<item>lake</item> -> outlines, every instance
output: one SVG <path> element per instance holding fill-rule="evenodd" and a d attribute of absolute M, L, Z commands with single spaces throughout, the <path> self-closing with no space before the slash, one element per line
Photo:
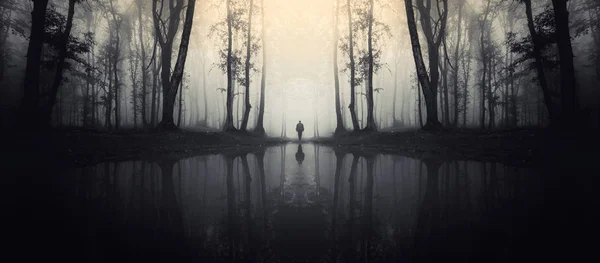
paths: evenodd
<path fill-rule="evenodd" d="M 566 248 L 585 251 L 585 245 L 575 245 L 578 238 L 592 223 L 586 188 L 574 189 L 581 181 L 564 181 L 562 170 L 551 165 L 513 166 L 490 162 L 486 163 L 463 160 L 417 159 L 387 153 L 352 151 L 311 144 L 290 144 L 240 151 L 233 150 L 181 159 L 171 157 L 107 162 L 89 166 L 55 170 L 51 189 L 36 197 L 24 198 L 31 203 L 19 207 L 21 215 L 32 215 L 20 237 L 25 246 L 48 248 L 45 256 L 93 262 L 133 260 L 137 261 L 266 262 L 429 262 L 446 260 L 456 262 L 496 262 L 535 261 L 560 255 L 570 258 L 579 255 Z M 50 189 L 47 185 L 38 185 L 30 189 Z"/>

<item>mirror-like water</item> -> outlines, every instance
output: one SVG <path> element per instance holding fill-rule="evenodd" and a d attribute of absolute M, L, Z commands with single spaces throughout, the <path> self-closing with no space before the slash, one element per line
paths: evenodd
<path fill-rule="evenodd" d="M 63 221 L 62 226 L 70 231 L 69 253 L 78 253 L 83 261 L 160 260 L 171 262 L 176 259 L 195 260 L 202 262 L 399 262 L 452 260 L 458 262 L 511 261 L 534 260 L 547 250 L 548 237 L 557 236 L 549 226 L 558 228 L 552 218 L 558 211 L 553 206 L 543 170 L 530 168 L 516 168 L 494 163 L 459 161 L 420 160 L 391 155 L 346 153 L 327 147 L 309 144 L 289 144 L 251 153 L 208 155 L 179 160 L 165 159 L 158 162 L 132 161 L 103 163 L 90 167 L 69 169 L 61 174 L 59 201 L 64 207 L 64 213 L 52 218 Z"/>

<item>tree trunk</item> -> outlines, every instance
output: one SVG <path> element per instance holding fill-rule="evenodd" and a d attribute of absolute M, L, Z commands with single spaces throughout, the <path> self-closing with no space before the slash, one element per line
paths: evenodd
<path fill-rule="evenodd" d="M 549 118 L 552 126 L 557 119 L 556 107 L 554 106 L 548 86 L 544 70 L 542 54 L 541 45 L 541 41 L 539 37 L 535 28 L 533 13 L 532 8 L 531 0 L 524 0 L 526 8 L 526 13 L 528 25 L 529 32 L 532 39 L 533 45 L 533 53 L 535 60 L 535 65 L 537 72 L 539 84 L 542 91 L 547 110 L 549 114 Z"/>
<path fill-rule="evenodd" d="M 373 32 L 372 32 L 374 13 L 373 15 L 374 4 L 374 0 L 370 0 L 369 8 L 368 23 L 367 47 L 368 49 L 368 72 L 367 76 L 368 80 L 367 93 L 367 125 L 365 130 L 372 131 L 376 131 L 377 127 L 375 123 L 374 114 L 374 102 L 373 81 L 373 77 L 374 71 L 373 66 L 374 62 L 373 57 Z"/>
<path fill-rule="evenodd" d="M 97 121 L 98 116 L 97 107 L 97 90 L 96 81 L 94 80 L 91 85 L 91 95 L 92 93 L 91 100 L 91 122 L 92 126 L 96 126 L 98 123 L 98 119 Z M 91 50 L 91 64 L 92 68 L 96 68 L 95 53 L 95 45 L 92 45 Z"/>
<path fill-rule="evenodd" d="M 424 126 L 422 115 L 422 103 L 421 92 L 422 92 L 418 78 L 418 77 L 419 76 L 415 75 L 417 79 L 417 88 L 416 92 L 418 97 L 418 115 L 420 128 L 423 128 Z"/>
<path fill-rule="evenodd" d="M 147 106 L 146 107 L 147 87 L 147 80 L 148 74 L 146 64 L 146 54 L 143 35 L 143 27 L 144 29 L 142 15 L 143 9 L 142 0 L 137 0 L 138 12 L 138 21 L 139 27 L 138 32 L 140 44 L 141 56 L 141 78 L 142 82 L 141 93 L 142 93 L 141 98 L 141 111 L 142 125 L 146 127 L 148 123 L 146 114 L 146 110 Z"/>
<path fill-rule="evenodd" d="M 91 74 L 92 70 L 86 70 L 86 86 L 84 94 L 82 109 L 82 126 L 86 127 L 89 126 L 89 121 L 88 117 L 90 108 L 89 102 L 91 85 L 92 85 L 91 80 L 92 75 Z M 90 14 L 86 18 L 86 30 L 91 33 L 91 25 L 92 19 Z M 93 52 L 87 52 L 86 57 L 86 62 L 93 68 L 93 64 L 90 58 L 93 56 Z"/>
<path fill-rule="evenodd" d="M 202 83 L 203 87 L 204 105 L 204 118 L 203 118 L 205 127 L 206 126 L 208 126 L 208 107 L 207 88 L 206 81 L 207 77 L 206 70 L 206 57 L 204 57 L 203 62 L 202 71 L 203 69 L 203 79 Z M 198 110 L 198 114 L 199 116 L 199 112 Z"/>
<path fill-rule="evenodd" d="M 459 51 L 461 46 L 462 28 L 462 19 L 463 13 L 464 1 L 460 1 L 459 8 L 457 31 L 457 41 L 455 50 L 454 55 L 455 61 L 453 73 L 453 79 L 454 113 L 454 118 L 452 124 L 454 127 L 458 127 L 459 109 L 459 94 L 458 90 L 459 82 L 459 65 L 458 67 L 459 61 Z"/>
<path fill-rule="evenodd" d="M 468 41 L 469 45 L 468 44 L 467 54 L 464 59 L 467 61 L 463 62 L 464 65 L 465 63 L 463 75 L 464 74 L 463 98 L 463 127 L 467 127 L 467 121 L 468 99 L 468 90 L 470 77 L 471 67 L 472 57 L 471 59 L 472 45 L 472 39 L 469 37 Z"/>
<path fill-rule="evenodd" d="M 261 86 L 260 95 L 259 110 L 255 132 L 262 136 L 265 134 L 264 123 L 265 99 L 266 74 L 267 67 L 266 66 L 266 50 L 265 17 L 264 4 L 264 0 L 261 0 L 261 12 L 262 20 L 261 18 L 262 26 L 261 32 L 262 38 L 262 50 L 263 60 L 261 76 Z"/>
<path fill-rule="evenodd" d="M 233 84 L 234 78 L 232 70 L 232 45 L 233 36 L 232 27 L 232 19 L 231 0 L 226 0 L 227 16 L 228 39 L 227 56 L 227 95 L 226 108 L 227 110 L 224 128 L 225 131 L 232 131 L 236 130 L 233 123 Z"/>
<path fill-rule="evenodd" d="M 178 108 L 178 112 L 177 125 L 176 125 L 179 129 L 181 126 L 181 122 L 183 110 L 183 82 L 185 81 L 182 81 L 180 85 L 179 97 Z"/>
<path fill-rule="evenodd" d="M 354 46 L 352 26 L 352 18 L 351 1 L 347 0 L 348 23 L 349 33 L 349 48 L 350 70 L 350 102 L 349 109 L 353 126 L 353 131 L 359 131 L 360 129 L 356 112 L 356 107 L 355 100 L 356 102 L 355 85 L 356 87 L 355 80 L 355 71 L 354 50 Z"/>
<path fill-rule="evenodd" d="M 105 66 L 108 73 L 108 89 L 105 102 L 106 106 L 105 107 L 105 125 L 108 129 L 112 129 L 112 122 L 111 118 L 112 112 L 112 98 L 113 94 L 112 89 L 113 84 L 112 82 L 113 78 L 112 77 L 113 72 L 112 65 L 112 56 L 108 55 L 107 54 L 106 62 Z"/>
<path fill-rule="evenodd" d="M 444 30 L 446 22 L 446 18 L 442 18 L 442 29 L 439 33 L 438 40 L 434 40 L 433 33 L 431 29 L 431 22 L 429 19 L 429 8 L 425 8 L 421 2 L 419 6 L 421 14 L 421 19 L 423 30 L 428 40 L 429 66 L 431 73 L 431 78 L 428 76 L 427 69 L 423 60 L 413 6 L 411 0 L 405 0 L 405 4 L 407 16 L 407 21 L 411 40 L 411 44 L 418 77 L 424 97 L 427 111 L 427 120 L 422 129 L 432 130 L 441 129 L 442 126 L 438 119 L 437 98 L 437 89 L 439 78 L 438 65 L 440 40 Z M 447 1 L 444 1 L 445 13 L 447 17 Z"/>
<path fill-rule="evenodd" d="M 40 89 L 39 85 L 42 51 L 44 35 L 46 11 L 48 0 L 35 0 L 32 15 L 32 24 L 27 53 L 27 61 L 24 79 L 24 90 L 19 109 L 19 116 L 17 119 L 17 126 L 23 128 L 38 128 L 41 123 L 39 108 L 40 100 Z"/>
<path fill-rule="evenodd" d="M 505 84 L 503 95 L 504 100 L 503 109 L 503 126 L 508 127 L 509 125 L 509 113 L 508 115 L 509 109 L 509 90 L 510 84 L 513 80 L 512 79 L 512 73 L 510 73 L 513 70 L 509 69 L 508 68 L 509 74 L 507 75 L 508 79 Z M 505 65 L 509 67 L 512 63 L 513 62 L 509 60 L 510 58 L 509 54 L 511 53 L 508 46 L 507 45 L 505 56 Z"/>
<path fill-rule="evenodd" d="M 170 40 L 166 40 L 171 44 L 165 44 L 162 51 L 163 55 L 163 68 L 162 77 L 168 80 L 163 79 L 163 114 L 161 122 L 159 125 L 162 129 L 176 129 L 173 117 L 174 106 L 177 93 L 183 77 L 189 44 L 189 40 L 193 24 L 193 18 L 196 0 L 189 0 L 186 11 L 184 24 L 177 58 L 172 75 L 168 73 L 170 69 L 170 55 L 166 64 L 165 61 L 165 53 L 171 54 L 165 51 L 170 50 L 169 47 L 172 47 L 172 43 L 177 30 L 175 25 L 170 26 L 169 34 L 173 36 Z M 169 22 L 174 24 L 178 24 L 180 19 L 174 18 L 179 16 L 179 12 L 173 13 L 178 15 L 172 16 Z M 181 10 L 183 4 L 183 0 L 179 0 L 175 10 Z M 169 67 L 165 67 L 165 64 L 169 65 Z"/>
<path fill-rule="evenodd" d="M 447 59 L 443 59 L 443 83 L 442 83 L 444 90 L 444 125 L 448 126 L 450 123 L 450 116 L 449 101 L 449 97 L 448 76 L 448 61 Z M 446 49 L 444 49 L 444 57 L 448 58 L 446 57 L 449 55 L 446 53 Z M 446 42 L 445 37 L 444 38 L 444 42 Z M 446 45 L 445 43 L 443 44 Z"/>
<path fill-rule="evenodd" d="M 335 95 L 336 121 L 336 128 L 334 134 L 339 134 L 345 132 L 345 128 L 343 123 L 340 100 L 339 74 L 338 63 L 338 37 L 339 31 L 338 27 L 339 21 L 339 17 L 340 1 L 336 0 L 334 29 L 333 60 L 334 81 Z"/>
<path fill-rule="evenodd" d="M 139 64 L 139 53 L 134 54 L 132 46 L 133 40 L 134 30 L 135 29 L 131 28 L 132 33 L 129 37 L 129 45 L 128 43 L 129 51 L 128 49 L 129 55 L 129 66 L 132 90 L 132 98 L 134 121 L 134 128 L 137 128 L 138 120 L 138 112 L 139 108 L 138 104 L 139 100 L 139 93 L 138 88 L 137 77 L 138 73 L 137 72 Z M 143 64 L 142 67 L 143 69 Z"/>
<path fill-rule="evenodd" d="M 153 51 L 152 68 L 153 73 L 152 80 L 151 112 L 151 118 L 150 116 L 151 121 L 151 125 L 154 127 L 156 125 L 157 121 L 157 100 L 158 78 L 158 69 L 157 64 L 156 62 L 158 58 L 157 56 L 156 47 L 158 40 L 155 33 L 155 44 L 154 42 L 155 47 Z"/>
<path fill-rule="evenodd" d="M 398 68 L 398 64 L 397 59 L 395 59 L 394 76 L 394 91 L 393 96 L 392 115 L 393 123 L 395 126 L 397 121 L 396 112 L 396 107 L 398 83 L 398 72 L 397 74 Z M 396 54 L 395 54 L 396 56 L 398 55 Z"/>
<path fill-rule="evenodd" d="M 489 73 L 488 78 L 488 90 L 487 88 L 488 96 L 488 111 L 489 115 L 488 128 L 494 128 L 495 124 L 495 107 L 496 105 L 494 93 L 492 89 L 493 88 L 493 84 L 492 79 L 495 74 L 494 73 L 495 69 L 494 64 L 495 60 L 495 56 L 493 54 L 488 58 L 489 63 L 488 70 Z"/>
<path fill-rule="evenodd" d="M 7 17 L 2 22 L 3 24 L 0 28 L 3 31 L 0 40 L 0 83 L 4 80 L 7 58 L 6 60 L 7 44 L 7 40 L 10 34 L 10 31 L 12 27 L 11 25 L 12 15 L 12 10 L 9 8 L 3 9 L 9 12 L 8 13 Z M 1 13 L 0 12 L 0 17 L 1 15 L 3 19 L 5 14 Z M 2 27 L 6 27 L 5 31 Z"/>
<path fill-rule="evenodd" d="M 115 36 L 114 42 L 113 65 L 112 63 L 114 78 L 114 84 L 113 84 L 115 92 L 114 96 L 115 102 L 115 129 L 119 130 L 120 124 L 120 100 L 119 93 L 120 85 L 118 75 L 118 69 L 119 57 L 120 49 L 119 51 L 120 39 L 120 29 L 121 21 L 118 20 L 116 10 L 113 3 L 113 0 L 109 1 L 111 9 L 110 11 L 113 19 L 114 25 L 114 38 Z"/>
<path fill-rule="evenodd" d="M 247 44 L 245 68 L 245 95 L 244 93 L 245 101 L 245 106 L 244 113 L 240 130 L 245 131 L 247 130 L 249 115 L 252 107 L 250 101 L 250 76 L 251 46 L 251 42 L 252 14 L 254 5 L 254 1 L 250 0 L 247 37 Z"/>
<path fill-rule="evenodd" d="M 485 116 L 486 110 L 485 106 L 486 90 L 487 83 L 486 81 L 488 66 L 487 62 L 488 58 L 487 54 L 488 50 L 486 50 L 485 41 L 486 24 L 490 10 L 491 0 L 487 0 L 487 6 L 484 12 L 484 17 L 482 21 L 480 21 L 480 50 L 482 65 L 482 77 L 480 85 L 480 108 L 481 112 L 480 116 L 480 128 L 485 130 Z"/>
<path fill-rule="evenodd" d="M 577 94 L 577 86 L 573 58 L 573 53 L 569 28 L 569 13 L 567 7 L 568 0 L 552 0 L 554 11 L 556 26 L 556 32 L 557 36 L 560 61 L 561 83 L 561 128 L 569 129 L 577 126 L 581 126 L 581 121 L 588 121 L 581 118 L 578 113 L 579 109 L 579 104 Z"/>

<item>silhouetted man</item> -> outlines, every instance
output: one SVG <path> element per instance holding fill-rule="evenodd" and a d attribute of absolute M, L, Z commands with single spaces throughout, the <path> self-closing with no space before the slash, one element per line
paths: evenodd
<path fill-rule="evenodd" d="M 302 132 L 304 131 L 304 127 L 302 123 L 301 122 L 300 120 L 296 127 L 296 131 L 298 132 L 298 137 L 300 141 L 302 138 Z"/>

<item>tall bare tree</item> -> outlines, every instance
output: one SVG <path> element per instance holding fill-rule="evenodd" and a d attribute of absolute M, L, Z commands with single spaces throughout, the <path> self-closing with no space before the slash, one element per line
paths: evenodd
<path fill-rule="evenodd" d="M 486 79 L 488 72 L 490 54 L 487 53 L 490 51 L 490 45 L 491 39 L 485 37 L 490 35 L 486 33 L 492 29 L 488 22 L 491 11 L 491 0 L 487 0 L 486 6 L 483 12 L 483 17 L 479 20 L 480 40 L 480 53 L 482 64 L 482 75 L 480 85 L 480 111 L 481 109 L 480 118 L 480 128 L 483 129 L 485 128 L 485 120 L 486 106 L 485 108 L 486 90 L 487 84 Z"/>
<path fill-rule="evenodd" d="M 461 49 L 462 28 L 462 24 L 463 10 L 465 2 L 461 0 L 458 7 L 457 36 L 456 44 L 454 52 L 454 65 L 452 75 L 453 73 L 453 86 L 454 108 L 454 116 L 452 124 L 456 127 L 458 123 L 459 113 L 459 67 L 458 65 L 460 60 L 459 53 Z"/>
<path fill-rule="evenodd" d="M 232 56 L 233 48 L 233 20 L 232 5 L 231 0 L 226 0 L 227 18 L 226 17 L 227 24 L 227 45 L 226 72 L 227 76 L 226 103 L 226 110 L 227 110 L 225 122 L 223 129 L 226 131 L 236 130 L 234 126 L 233 119 L 233 87 L 235 79 L 234 77 Z"/>
<path fill-rule="evenodd" d="M 373 12 L 374 6 L 374 0 L 369 0 L 369 6 L 367 20 L 368 25 L 367 42 L 368 53 L 367 92 L 367 121 L 366 130 L 374 131 L 377 130 L 374 117 L 374 97 L 373 82 L 374 68 L 373 35 L 373 30 L 374 16 Z"/>
<path fill-rule="evenodd" d="M 189 40 L 193 24 L 193 18 L 196 0 L 189 0 L 187 5 L 182 35 L 176 62 L 171 74 L 171 58 L 174 41 L 179 26 L 184 0 L 169 0 L 169 4 L 170 14 L 168 20 L 168 25 L 165 29 L 165 24 L 157 8 L 158 0 L 153 0 L 153 17 L 154 25 L 159 44 L 161 48 L 162 66 L 161 75 L 163 99 L 163 116 L 158 128 L 169 130 L 177 128 L 174 122 L 174 107 L 177 93 L 182 80 L 189 44 Z M 166 0 L 162 0 L 160 9 L 161 11 Z"/>
<path fill-rule="evenodd" d="M 267 68 L 266 63 L 266 50 L 265 17 L 264 0 L 261 0 L 261 14 L 262 30 L 261 34 L 262 42 L 262 59 L 261 84 L 259 110 L 255 132 L 261 135 L 265 135 L 264 122 L 265 100 L 266 73 Z"/>
<path fill-rule="evenodd" d="M 24 93 L 19 108 L 18 121 L 17 125 L 22 128 L 38 128 L 41 123 L 39 108 L 40 106 L 40 70 L 44 35 L 45 21 L 48 0 L 36 0 L 33 4 L 33 10 L 31 14 L 32 20 L 32 24 L 27 52 L 27 61 L 24 79 Z"/>
<path fill-rule="evenodd" d="M 571 42 L 571 38 L 569 26 L 569 14 L 567 6 L 568 0 L 552 0 L 554 11 L 558 44 L 558 48 L 560 60 L 560 70 L 561 76 L 560 80 L 561 84 L 561 126 L 565 128 L 571 128 L 578 124 L 576 116 L 578 116 L 579 104 L 577 94 L 577 85 L 573 60 L 573 51 Z"/>
<path fill-rule="evenodd" d="M 147 103 L 146 101 L 148 92 L 147 89 L 148 71 L 148 67 L 146 66 L 146 62 L 147 58 L 144 38 L 144 23 L 142 14 L 143 12 L 143 0 L 137 0 L 138 14 L 137 12 L 138 18 L 138 32 L 141 55 L 141 94 L 142 92 L 141 99 L 141 111 L 142 125 L 145 126 L 148 124 L 146 115 Z"/>
<path fill-rule="evenodd" d="M 252 107 L 250 101 L 250 86 L 251 82 L 250 77 L 250 73 L 252 65 L 251 66 L 252 44 L 252 19 L 253 15 L 254 1 L 250 0 L 249 4 L 248 19 L 247 37 L 246 50 L 245 73 L 245 95 L 244 93 L 245 101 L 245 107 L 242 121 L 241 125 L 240 130 L 246 131 L 248 125 L 249 115 Z"/>
<path fill-rule="evenodd" d="M 43 117 L 42 121 L 44 126 L 45 125 L 49 126 L 51 121 L 52 111 L 56 102 L 58 91 L 63 79 L 63 71 L 66 66 L 66 60 L 68 49 L 69 38 L 71 33 L 73 23 L 73 19 L 75 8 L 75 4 L 80 1 L 74 0 L 69 0 L 68 7 L 68 11 L 66 25 L 64 30 L 61 36 L 60 43 L 60 47 L 58 61 L 52 86 L 49 101 L 42 111 Z"/>
<path fill-rule="evenodd" d="M 417 70 L 417 74 L 423 93 L 425 101 L 427 113 L 427 119 L 423 129 L 432 130 L 443 128 L 438 119 L 437 97 L 439 78 L 438 64 L 439 60 L 439 48 L 445 33 L 448 11 L 448 5 L 447 0 L 440 0 L 444 6 L 436 5 L 439 15 L 437 22 L 432 20 L 431 10 L 432 6 L 432 0 L 416 0 L 420 15 L 420 19 L 423 32 L 427 42 L 430 74 L 428 72 L 423 59 L 412 0 L 405 0 L 405 4 L 407 16 L 407 21 L 412 44 L 413 55 Z"/>
<path fill-rule="evenodd" d="M 537 77 L 544 99 L 549 116 L 551 124 L 558 119 L 557 118 L 556 108 L 552 100 L 551 93 L 548 86 L 546 75 L 544 69 L 544 64 L 542 54 L 542 41 L 536 29 L 535 24 L 533 13 L 531 0 L 520 0 L 525 4 L 527 21 L 528 28 L 533 46 L 533 52 L 534 62 L 537 73 Z"/>
<path fill-rule="evenodd" d="M 350 111 L 353 128 L 354 132 L 360 130 L 356 113 L 356 94 L 355 90 L 356 84 L 356 66 L 354 56 L 354 40 L 353 31 L 352 8 L 351 1 L 347 0 L 348 26 L 349 33 L 348 34 L 348 41 L 349 49 L 348 54 L 350 62 L 349 66 L 350 74 L 350 98 L 349 111 Z"/>
<path fill-rule="evenodd" d="M 335 91 L 335 97 L 336 119 L 336 125 L 335 134 L 339 134 L 345 131 L 345 128 L 343 123 L 340 100 L 339 76 L 338 59 L 338 39 L 339 31 L 338 27 L 339 23 L 340 1 L 336 0 L 335 5 L 335 17 L 333 31 L 334 31 L 333 58 L 334 85 Z"/>

